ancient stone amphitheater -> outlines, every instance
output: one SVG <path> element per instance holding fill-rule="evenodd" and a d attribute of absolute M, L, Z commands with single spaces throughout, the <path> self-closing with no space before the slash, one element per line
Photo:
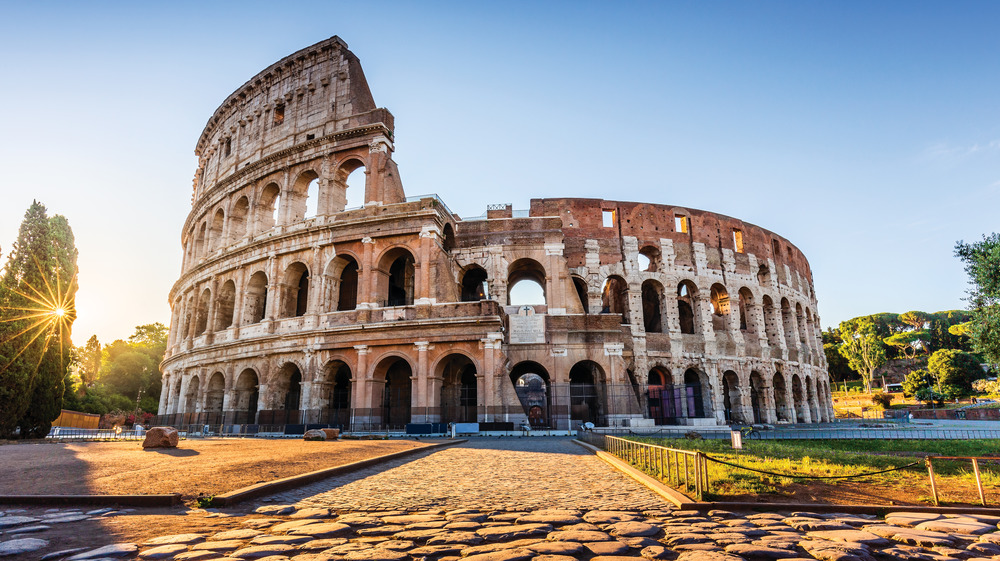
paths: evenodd
<path fill-rule="evenodd" d="M 241 426 L 326 424 L 359 430 L 427 430 L 426 423 L 479 423 L 482 431 L 530 425 L 537 429 L 567 430 L 588 421 L 600 426 L 702 425 L 828 421 L 833 415 L 811 272 L 806 257 L 785 238 L 757 226 L 711 212 L 666 205 L 579 198 L 532 199 L 526 212 L 507 204 L 489 205 L 483 217 L 459 218 L 435 194 L 407 198 L 393 158 L 393 114 L 375 104 L 358 59 L 337 36 L 280 59 L 234 92 L 212 115 L 198 141 L 192 207 L 182 231 L 183 271 L 170 293 L 172 317 L 160 405 L 160 422 Z M 352 173 L 363 179 L 363 206 L 346 209 Z"/>

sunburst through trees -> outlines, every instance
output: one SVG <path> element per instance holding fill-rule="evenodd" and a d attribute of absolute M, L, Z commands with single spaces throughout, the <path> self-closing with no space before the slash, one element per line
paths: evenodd
<path fill-rule="evenodd" d="M 71 348 L 71 327 L 76 315 L 74 305 L 77 286 L 77 253 L 71 228 L 64 216 L 47 217 L 45 206 L 35 201 L 28 209 L 0 280 L 0 438 L 12 436 L 18 428 L 21 437 L 41 437 L 47 434 L 53 420 L 59 415 Z"/>

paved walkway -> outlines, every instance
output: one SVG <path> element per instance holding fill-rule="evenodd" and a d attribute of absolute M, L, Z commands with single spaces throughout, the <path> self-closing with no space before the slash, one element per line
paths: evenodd
<path fill-rule="evenodd" d="M 327 480 L 273 497 L 272 501 L 296 504 L 301 507 L 319 507 L 342 510 L 445 508 L 449 509 L 470 508 L 519 511 L 546 508 L 579 509 L 644 509 L 666 508 L 669 503 L 610 467 L 596 456 L 567 438 L 505 438 L 473 438 L 463 444 Z"/>
<path fill-rule="evenodd" d="M 473 439 L 463 445 L 426 453 L 261 500 L 253 513 L 189 511 L 189 515 L 223 517 L 233 522 L 225 531 L 205 527 L 191 533 L 159 536 L 144 543 L 109 543 L 102 546 L 57 552 L 59 544 L 44 537 L 51 526 L 113 515 L 128 516 L 133 513 L 100 510 L 50 509 L 33 517 L 21 509 L 0 510 L 0 558 L 84 561 L 127 559 L 189 561 L 238 560 L 295 561 L 612 561 L 667 559 L 682 561 L 760 561 L 781 559 L 835 561 L 947 561 L 1000 559 L 999 516 L 891 513 L 884 517 L 798 512 L 737 513 L 717 510 L 703 514 L 673 509 L 649 491 L 621 475 L 565 438 Z"/>

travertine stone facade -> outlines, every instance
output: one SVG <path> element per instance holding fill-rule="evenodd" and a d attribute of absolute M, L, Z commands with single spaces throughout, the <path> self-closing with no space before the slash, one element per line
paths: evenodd
<path fill-rule="evenodd" d="M 566 429 L 588 420 L 598 425 L 717 424 L 728 422 L 820 422 L 833 416 L 811 272 L 804 256 L 783 237 L 735 218 L 674 206 L 589 199 L 533 199 L 528 213 L 492 204 L 484 217 L 462 220 L 435 195 L 407 198 L 393 159 L 393 116 L 375 105 L 358 60 L 336 36 L 273 64 L 233 93 L 212 116 L 199 140 L 191 212 L 183 228 L 184 270 L 170 293 L 172 316 L 160 411 L 177 422 L 243 424 L 327 423 L 362 428 L 389 428 L 424 422 L 500 422 Z M 365 206 L 346 210 L 348 175 L 363 168 Z M 538 285 L 542 299 L 531 306 L 511 305 L 511 288 L 519 283 Z"/>

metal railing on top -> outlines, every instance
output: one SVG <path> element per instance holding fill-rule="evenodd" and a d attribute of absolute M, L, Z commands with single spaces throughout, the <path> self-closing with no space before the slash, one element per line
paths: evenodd
<path fill-rule="evenodd" d="M 577 438 L 602 449 L 624 460 L 641 471 L 675 488 L 682 488 L 687 492 L 694 491 L 697 500 L 702 500 L 705 493 L 710 491 L 706 459 L 701 451 L 690 451 L 643 443 L 623 438 L 586 432 L 581 432 Z"/>

